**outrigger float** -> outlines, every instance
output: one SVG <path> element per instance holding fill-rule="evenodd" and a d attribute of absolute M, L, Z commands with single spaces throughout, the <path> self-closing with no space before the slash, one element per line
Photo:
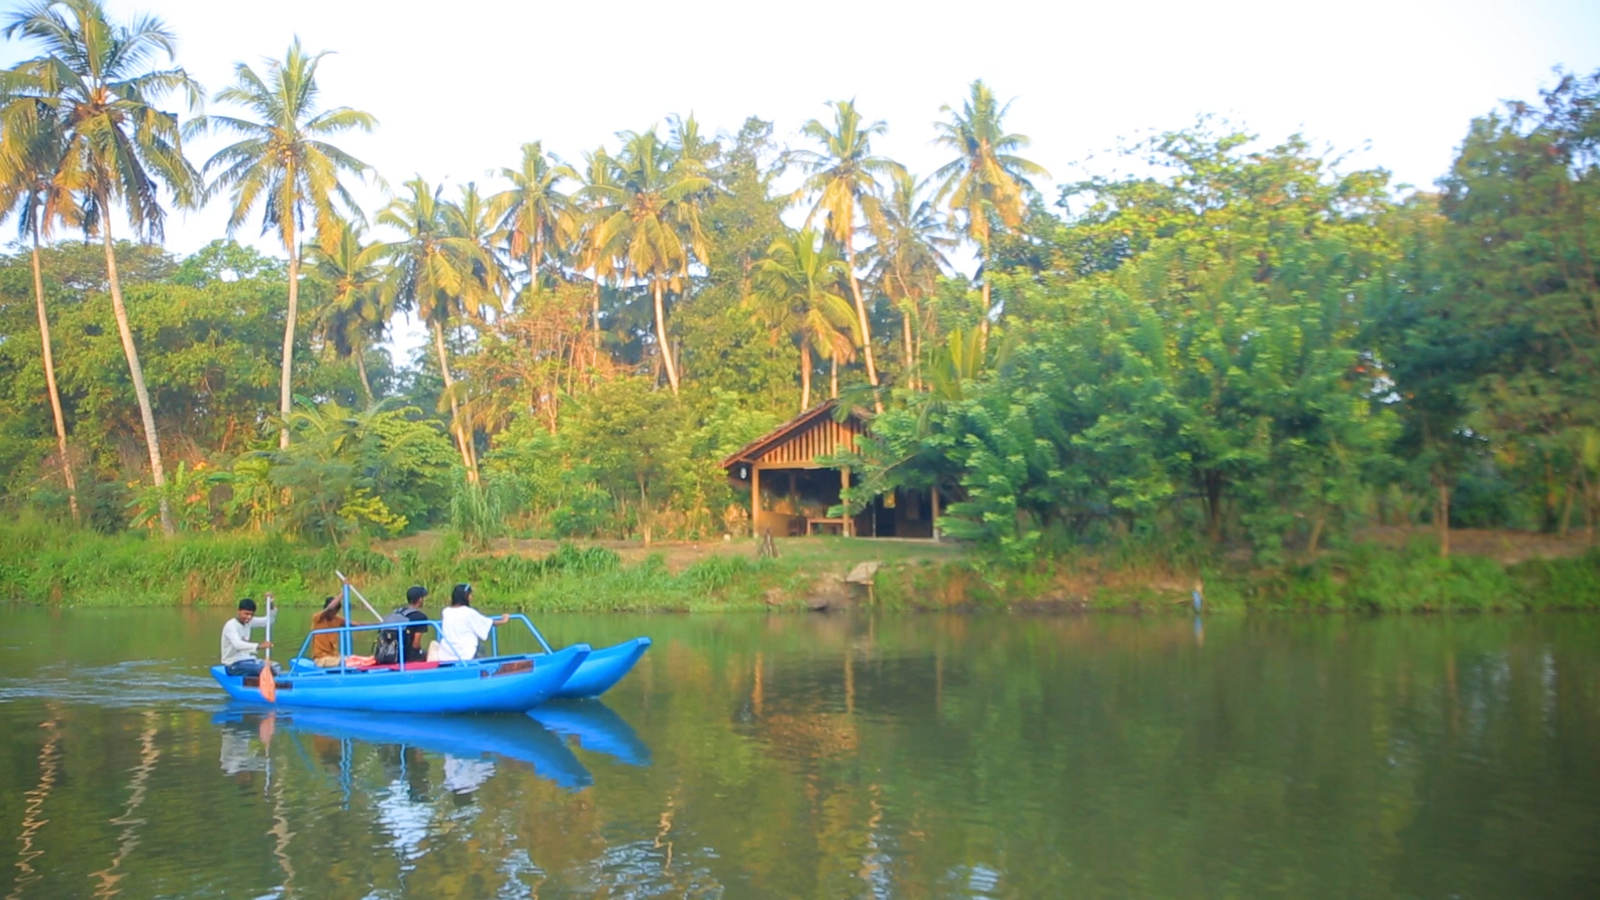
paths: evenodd
<path fill-rule="evenodd" d="M 623 679 L 651 644 L 651 639 L 643 636 L 596 652 L 585 642 L 555 650 L 525 614 L 517 613 L 509 617 L 525 625 L 544 652 L 501 655 L 498 626 L 491 633 L 488 657 L 452 662 L 404 661 L 387 665 L 318 667 L 306 655 L 312 638 L 309 633 L 285 672 L 275 677 L 275 698 L 269 701 L 262 693 L 259 676 L 228 675 L 225 665 L 211 666 L 211 674 L 233 700 L 249 703 L 273 703 L 278 706 L 428 714 L 526 712 L 551 699 L 585 699 L 597 697 Z M 440 622 L 427 621 L 344 626 L 318 630 L 339 632 L 341 660 L 351 657 L 354 634 L 395 630 L 397 642 L 403 643 L 403 629 L 427 627 L 440 639 Z M 350 622 L 350 595 L 355 589 L 345 581 L 342 602 L 345 622 Z M 369 603 L 360 598 L 370 613 L 379 618 Z"/>

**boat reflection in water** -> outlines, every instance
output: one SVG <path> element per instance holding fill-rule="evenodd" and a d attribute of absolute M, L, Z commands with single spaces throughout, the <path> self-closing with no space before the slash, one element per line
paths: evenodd
<path fill-rule="evenodd" d="M 582 750 L 607 755 L 626 765 L 645 767 L 651 764 L 651 751 L 624 719 L 597 699 L 572 701 L 553 701 L 528 712 L 529 716 L 551 731 L 564 737 L 574 738 Z"/>

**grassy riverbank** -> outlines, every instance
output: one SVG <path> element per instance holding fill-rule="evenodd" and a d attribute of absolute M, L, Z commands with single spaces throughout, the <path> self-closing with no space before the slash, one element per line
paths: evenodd
<path fill-rule="evenodd" d="M 1063 553 L 1023 569 L 995 565 L 951 545 L 816 538 L 781 541 L 779 559 L 759 561 L 753 540 L 648 546 L 618 541 L 580 545 L 508 540 L 486 550 L 472 550 L 450 534 L 379 545 L 341 548 L 310 546 L 270 535 L 193 535 L 170 541 L 135 533 L 107 536 L 26 521 L 0 527 L 0 600 L 45 605 L 104 606 L 228 605 L 237 597 L 272 590 L 284 605 L 309 607 L 337 589 L 335 570 L 344 571 L 377 606 L 395 605 L 409 584 L 424 583 L 440 595 L 455 581 L 471 581 L 484 607 L 550 611 L 738 611 L 874 604 L 888 610 L 980 609 L 1185 611 L 1194 583 L 1202 581 L 1208 610 L 1215 612 L 1282 611 L 1408 612 L 1583 609 L 1600 610 L 1600 550 L 1544 558 L 1536 553 L 1464 554 L 1441 560 L 1426 538 L 1376 540 L 1321 554 L 1315 560 L 1269 568 L 1198 554 L 1144 551 L 1129 546 L 1115 551 Z M 871 591 L 844 586 L 842 578 L 856 563 L 881 562 Z"/>

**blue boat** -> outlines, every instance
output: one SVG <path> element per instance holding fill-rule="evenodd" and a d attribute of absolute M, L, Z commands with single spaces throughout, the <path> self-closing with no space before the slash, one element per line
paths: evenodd
<path fill-rule="evenodd" d="M 447 662 L 402 661 L 394 665 L 317 667 L 307 654 L 313 636 L 308 633 L 286 674 L 274 679 L 278 706 L 438 714 L 525 712 L 552 698 L 581 699 L 598 697 L 624 677 L 652 642 L 645 636 L 596 652 L 583 642 L 555 651 L 527 616 L 517 613 L 509 617 L 524 624 L 544 652 L 500 655 L 498 626 L 491 632 L 489 657 Z M 403 629 L 428 628 L 440 639 L 441 623 L 430 621 L 352 625 L 320 630 L 339 633 L 341 660 L 351 656 L 354 635 L 363 632 L 394 631 L 398 640 Z M 211 667 L 212 676 L 235 701 L 265 704 L 257 676 L 231 675 L 220 665 Z M 342 599 L 345 622 L 350 621 L 349 598 L 354 589 L 346 581 Z"/>
<path fill-rule="evenodd" d="M 574 700 L 598 697 L 625 677 L 652 643 L 650 637 L 639 637 L 629 641 L 596 651 L 591 651 L 575 673 L 554 695 L 556 699 Z"/>

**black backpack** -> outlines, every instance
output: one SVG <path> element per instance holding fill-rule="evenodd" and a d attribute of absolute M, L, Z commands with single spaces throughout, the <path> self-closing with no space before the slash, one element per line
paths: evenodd
<path fill-rule="evenodd" d="M 373 654 L 376 663 L 380 665 L 391 665 L 400 663 L 400 637 L 403 632 L 402 628 L 384 628 L 378 632 L 378 638 Z M 409 624 L 410 620 L 404 613 L 404 609 L 398 609 L 382 619 L 380 624 Z"/>

